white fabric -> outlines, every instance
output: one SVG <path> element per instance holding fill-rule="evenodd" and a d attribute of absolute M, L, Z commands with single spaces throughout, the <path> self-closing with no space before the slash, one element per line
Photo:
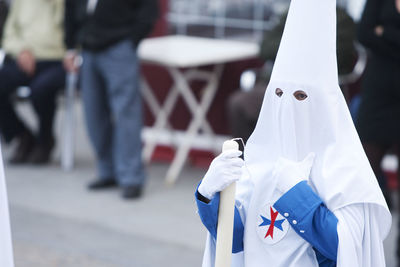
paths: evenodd
<path fill-rule="evenodd" d="M 220 192 L 232 183 L 240 179 L 242 172 L 242 167 L 244 164 L 243 160 L 239 156 L 243 153 L 238 150 L 227 150 L 214 159 L 211 164 L 198 189 L 199 193 L 205 197 L 209 199 L 213 198 L 216 192 Z"/>
<path fill-rule="evenodd" d="M 284 158 L 279 158 L 274 168 L 274 172 L 272 175 L 273 179 L 276 179 L 277 183 L 277 189 L 281 191 L 283 194 L 287 192 L 294 186 L 298 183 L 302 181 L 308 181 L 310 173 L 313 163 L 315 155 L 314 153 L 310 153 L 305 159 L 299 162 L 295 162 Z"/>
<path fill-rule="evenodd" d="M 385 261 L 382 243 L 382 235 L 385 233 L 381 233 L 382 225 L 380 225 L 379 214 L 373 214 L 376 210 L 373 204 L 354 204 L 342 208 L 335 211 L 335 214 L 339 221 L 338 226 L 339 246 L 337 258 L 338 262 L 337 266 L 359 266 L 366 267 L 385 266 Z"/>
<path fill-rule="evenodd" d="M 0 267 L 14 267 L 13 256 L 11 241 L 11 236 L 9 220 L 9 216 L 7 195 L 6 188 L 3 164 L 1 153 L 1 147 L 0 150 Z"/>
<path fill-rule="evenodd" d="M 314 163 L 310 172 L 309 184 L 329 208 L 339 218 L 338 229 L 339 242 L 337 267 L 346 267 L 385 266 L 382 242 L 390 230 L 391 216 L 357 134 L 344 98 L 339 88 L 336 57 L 336 0 L 292 0 L 284 32 L 270 82 L 267 88 L 257 125 L 245 148 L 245 160 L 252 186 L 242 186 L 242 178 L 237 184 L 237 199 L 245 219 L 244 249 L 243 258 L 233 263 L 239 266 L 260 266 L 268 264 L 275 267 L 307 267 L 318 266 L 312 247 L 291 229 L 281 241 L 273 245 L 266 246 L 261 240 L 256 230 L 260 209 L 270 203 L 274 204 L 281 195 L 277 187 L 277 180 L 273 178 L 276 162 L 281 157 L 297 162 L 305 158 L 310 152 L 315 153 Z M 293 95 L 299 90 L 304 91 L 308 97 L 300 102 Z M 278 87 L 283 93 L 280 97 L 275 92 Z M 213 255 L 206 251 L 205 256 Z M 213 263 L 212 258 L 205 262 Z"/>
<path fill-rule="evenodd" d="M 267 176 L 258 178 L 254 174 L 256 170 L 248 165 L 248 168 L 251 176 L 251 180 L 254 184 L 250 192 L 245 192 L 249 189 L 242 189 L 242 179 L 237 183 L 238 199 L 241 199 L 242 206 L 245 210 L 246 218 L 244 237 L 244 260 L 241 266 L 260 266 L 261 263 L 268 262 L 270 266 L 279 267 L 309 267 L 318 266 L 317 260 L 310 244 L 301 237 L 290 227 L 284 238 L 271 245 L 264 243 L 263 237 L 258 234 L 259 224 L 259 218 L 263 208 L 266 206 L 271 206 L 282 196 L 282 192 L 277 187 L 277 179 L 273 176 L 274 168 L 271 168 L 268 172 Z"/>

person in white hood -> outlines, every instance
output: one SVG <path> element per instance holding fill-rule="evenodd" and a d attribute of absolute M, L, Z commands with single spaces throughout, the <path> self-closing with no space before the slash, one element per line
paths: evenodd
<path fill-rule="evenodd" d="M 0 149 L 0 267 L 14 267 L 13 255 L 11 239 L 11 234 L 10 227 L 8 206 L 7 195 L 2 157 L 1 148 Z"/>
<path fill-rule="evenodd" d="M 345 101 L 338 84 L 336 53 L 336 0 L 292 0 L 284 32 L 270 82 L 267 88 L 259 118 L 255 129 L 248 141 L 244 153 L 244 161 L 238 158 L 242 152 L 233 150 L 224 152 L 214 160 L 195 193 L 201 219 L 209 232 L 202 267 L 214 266 L 216 230 L 218 213 L 219 192 L 237 180 L 232 266 L 311 267 L 315 266 L 376 267 L 385 266 L 383 242 L 391 227 L 391 215 L 361 145 Z"/>

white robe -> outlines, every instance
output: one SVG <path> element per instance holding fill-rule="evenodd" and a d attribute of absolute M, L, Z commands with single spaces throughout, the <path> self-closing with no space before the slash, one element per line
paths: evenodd
<path fill-rule="evenodd" d="M 280 197 L 276 192 L 276 182 L 271 177 L 277 161 L 281 157 L 298 162 L 302 160 L 311 152 L 316 155 L 309 178 L 309 184 L 330 211 L 336 215 L 338 222 L 337 230 L 339 242 L 338 246 L 337 267 L 384 267 L 383 241 L 391 228 L 391 215 L 357 134 L 345 100 L 339 86 L 336 53 L 336 0 L 292 0 L 288 14 L 284 31 L 269 84 L 266 91 L 257 124 L 247 143 L 244 154 L 247 171 L 237 186 L 236 205 L 240 212 L 245 229 L 244 236 L 244 252 L 234 256 L 232 266 L 256 267 L 260 266 L 283 267 L 307 267 L 318 266 L 315 260 L 315 253 L 308 244 L 292 231 L 288 231 L 280 242 L 266 247 L 255 235 L 256 220 L 260 210 L 266 203 L 273 204 Z M 213 266 L 214 241 L 208 237 L 203 266 Z M 295 96 L 300 92 L 307 97 L 301 99 Z"/>
<path fill-rule="evenodd" d="M 337 263 L 337 267 L 385 267 L 385 262 L 383 246 L 383 241 L 388 232 L 380 231 L 381 227 L 374 216 L 369 216 L 373 209 L 377 208 L 375 204 L 370 204 L 362 203 L 360 204 L 353 204 L 339 209 L 333 212 L 338 220 L 337 232 L 339 241 L 338 246 Z M 315 259 L 314 264 L 301 265 L 293 263 L 298 258 L 286 250 L 271 246 L 271 254 L 275 254 L 277 258 L 284 258 L 284 265 L 277 265 L 277 262 L 274 263 L 274 258 L 269 259 L 268 266 L 275 267 L 318 267 L 314 254 L 308 255 L 310 260 Z M 262 256 L 254 259 L 258 255 L 253 253 L 249 256 L 247 250 L 254 252 L 253 244 L 245 244 L 243 252 L 232 254 L 232 267 L 258 267 L 259 265 L 253 262 L 263 262 Z M 215 257 L 215 241 L 208 232 L 205 249 L 202 267 L 214 267 Z M 252 191 L 244 192 L 240 189 L 237 197 L 236 206 L 239 210 L 243 222 L 246 222 L 246 218 L 248 201 L 242 199 L 250 196 Z M 239 183 L 239 186 L 248 189 L 252 188 L 251 182 L 247 179 L 243 182 Z M 246 257 L 252 257 L 251 261 L 247 260 Z M 284 237 L 280 242 L 286 242 Z M 252 231 L 252 228 L 244 232 Z M 247 187 L 242 185 L 247 183 Z M 381 215 L 386 216 L 386 214 Z"/>
<path fill-rule="evenodd" d="M 1 147 L 0 150 L 0 267 L 13 267 L 14 265 L 13 258 L 13 254 L 11 242 L 11 236 L 9 218 L 8 204 L 6 188 L 3 164 L 1 153 Z"/>

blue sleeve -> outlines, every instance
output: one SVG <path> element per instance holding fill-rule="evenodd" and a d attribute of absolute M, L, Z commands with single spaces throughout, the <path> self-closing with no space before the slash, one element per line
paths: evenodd
<path fill-rule="evenodd" d="M 274 208 L 288 220 L 294 230 L 304 239 L 312 245 L 316 253 L 317 259 L 321 266 L 335 266 L 334 262 L 336 262 L 338 245 L 337 224 L 338 221 L 336 217 L 324 204 L 321 199 L 311 188 L 306 181 L 302 181 L 292 188 L 286 193 L 274 204 Z"/>
<path fill-rule="evenodd" d="M 219 193 L 216 194 L 212 200 L 208 204 L 200 200 L 201 198 L 199 193 L 196 189 L 195 197 L 198 209 L 198 212 L 202 222 L 207 229 L 210 233 L 212 237 L 216 240 L 217 236 L 217 226 L 219 205 L 219 201 L 220 197 Z M 234 223 L 234 227 L 232 253 L 237 253 L 243 251 L 243 239 L 244 227 L 238 210 L 235 206 Z"/>

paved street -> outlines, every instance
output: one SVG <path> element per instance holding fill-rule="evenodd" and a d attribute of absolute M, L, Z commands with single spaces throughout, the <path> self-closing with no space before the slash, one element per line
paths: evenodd
<path fill-rule="evenodd" d="M 161 266 L 200 266 L 205 234 L 197 215 L 192 192 L 205 170 L 187 167 L 175 187 L 166 187 L 163 179 L 168 165 L 154 163 L 147 167 L 149 177 L 143 199 L 133 201 L 125 201 L 120 198 L 119 191 L 115 189 L 104 192 L 88 192 L 85 187 L 88 181 L 95 176 L 93 156 L 85 132 L 80 105 L 78 107 L 76 138 L 76 168 L 71 172 L 64 172 L 59 168 L 60 150 L 55 150 L 53 163 L 46 167 L 5 165 L 10 207 L 12 228 L 16 263 L 16 267 L 67 267 L 80 266 L 87 267 L 136 266 L 140 267 Z M 24 104 L 19 107 L 19 112 L 23 113 L 31 124 L 35 124 L 34 118 L 30 116 L 30 107 Z M 60 140 L 61 123 L 63 114 L 58 113 L 56 129 Z M 12 148 L 3 145 L 3 153 L 5 160 Z"/>
<path fill-rule="evenodd" d="M 167 166 L 155 165 L 149 171 L 151 177 L 144 198 L 138 201 L 124 201 L 120 199 L 117 189 L 106 192 L 88 193 L 83 186 L 93 174 L 89 167 L 82 167 L 71 173 L 61 173 L 57 165 L 47 169 L 29 168 L 7 168 L 8 183 L 16 263 L 17 267 L 40 266 L 46 267 L 63 266 L 97 266 L 101 267 L 122 266 L 199 266 L 204 238 L 204 232 L 196 215 L 191 190 L 196 185 L 196 180 L 188 174 L 174 189 L 165 187 L 161 178 Z M 197 171 L 193 171 L 192 175 L 201 174 Z"/>
<path fill-rule="evenodd" d="M 59 151 L 55 151 L 55 158 L 52 164 L 46 167 L 25 166 L 21 167 L 6 165 L 6 175 L 9 195 L 12 229 L 16 263 L 16 267 L 143 267 L 174 266 L 179 267 L 200 266 L 205 234 L 197 215 L 193 195 L 193 191 L 200 177 L 204 174 L 204 170 L 187 167 L 175 187 L 166 187 L 163 180 L 168 165 L 155 163 L 148 166 L 149 179 L 144 197 L 136 201 L 123 201 L 119 196 L 119 190 L 92 193 L 85 190 L 85 185 L 95 174 L 93 167 L 93 157 L 85 134 L 81 114 L 77 122 L 77 166 L 73 172 L 63 172 L 59 166 Z M 394 244 L 397 233 L 394 228 L 386 243 L 387 267 L 395 267 L 394 254 Z M 4 154 L 6 159 L 10 149 L 4 148 Z M 59 115 L 57 129 L 61 129 Z M 22 112 L 27 113 L 23 106 Z"/>

